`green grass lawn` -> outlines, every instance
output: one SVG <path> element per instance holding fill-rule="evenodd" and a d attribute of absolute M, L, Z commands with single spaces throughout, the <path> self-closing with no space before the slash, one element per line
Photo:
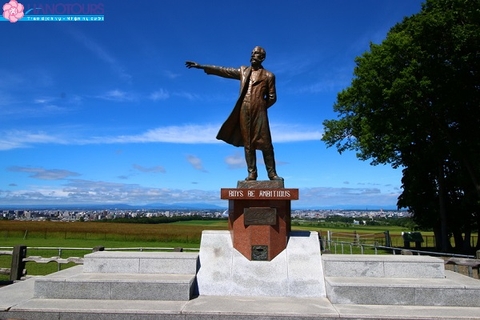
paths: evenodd
<path fill-rule="evenodd" d="M 228 223 L 227 219 L 223 219 L 221 220 L 199 220 L 181 221 L 169 223 L 171 225 L 182 225 L 193 226 L 216 227 L 228 229 Z"/>

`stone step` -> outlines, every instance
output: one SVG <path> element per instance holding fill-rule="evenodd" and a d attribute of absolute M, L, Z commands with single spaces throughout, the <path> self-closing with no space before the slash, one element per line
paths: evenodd
<path fill-rule="evenodd" d="M 343 255 L 323 254 L 322 259 L 325 277 L 364 277 L 387 278 L 445 278 L 445 272 L 444 261 L 438 258 L 427 256 L 399 255 Z"/>
<path fill-rule="evenodd" d="M 77 266 L 77 272 L 71 272 L 60 276 L 56 275 L 51 277 L 48 276 L 35 279 L 34 290 L 34 298 L 39 299 L 88 299 L 117 300 L 151 300 L 174 301 L 189 301 L 196 293 L 196 281 L 195 274 L 157 274 L 103 273 L 85 273 L 81 272 L 82 266 Z"/>
<path fill-rule="evenodd" d="M 442 279 L 438 278 L 379 278 L 359 277 L 355 278 L 349 277 L 326 277 L 326 286 L 327 298 L 334 304 L 385 305 L 433 306 L 479 307 L 480 307 L 480 282 L 468 277 L 449 271 L 445 271 L 447 277 Z"/>
<path fill-rule="evenodd" d="M 89 254 L 84 256 L 84 264 L 83 273 L 121 273 L 144 274 L 195 274 L 197 270 L 198 253 L 176 252 L 132 252 L 110 251 L 101 251 Z"/>
<path fill-rule="evenodd" d="M 0 318 L 31 320 L 48 319 L 91 320 L 103 319 L 128 320 L 176 319 L 189 320 L 207 319 L 212 320 L 223 320 L 227 319 L 250 320 L 266 319 L 273 320 L 297 320 L 301 319 L 322 320 L 359 320 L 388 320 L 456 320 L 461 319 L 480 320 L 480 307 L 415 306 L 385 305 L 377 305 L 331 304 L 326 298 L 256 297 L 237 297 L 202 296 L 186 302 L 174 301 L 140 301 L 118 300 L 91 300 L 87 302 L 80 300 L 37 299 L 27 300 L 13 305 L 5 312 L 0 312 Z"/>

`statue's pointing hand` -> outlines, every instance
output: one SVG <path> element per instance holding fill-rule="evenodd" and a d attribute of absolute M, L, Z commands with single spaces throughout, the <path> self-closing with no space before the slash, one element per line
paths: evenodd
<path fill-rule="evenodd" d="M 191 68 L 196 68 L 200 69 L 201 67 L 202 66 L 196 63 L 197 62 L 190 61 L 186 61 L 185 66 L 186 64 L 186 67 L 190 69 Z"/>

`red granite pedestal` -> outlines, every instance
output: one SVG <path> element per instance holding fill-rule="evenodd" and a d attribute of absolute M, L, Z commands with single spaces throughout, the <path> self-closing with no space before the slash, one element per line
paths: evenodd
<path fill-rule="evenodd" d="M 221 199 L 229 199 L 229 216 L 228 223 L 234 248 L 250 260 L 265 261 L 269 261 L 273 259 L 286 248 L 289 234 L 291 230 L 291 224 L 290 220 L 291 212 L 291 200 L 298 200 L 298 189 L 285 189 L 283 181 L 238 181 L 237 188 L 227 189 L 221 189 Z"/>

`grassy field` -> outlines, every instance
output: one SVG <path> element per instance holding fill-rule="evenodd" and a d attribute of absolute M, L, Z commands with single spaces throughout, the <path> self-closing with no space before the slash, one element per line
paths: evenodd
<path fill-rule="evenodd" d="M 17 244 L 21 240 L 22 244 L 29 246 L 68 246 L 83 247 L 82 243 L 90 246 L 91 244 L 118 247 L 140 243 L 144 246 L 158 246 L 158 243 L 182 243 L 186 247 L 199 245 L 202 230 L 208 229 L 215 230 L 227 229 L 226 221 L 197 221 L 160 224 L 139 224 L 95 222 L 52 222 L 46 221 L 42 222 L 22 221 L 0 221 L 0 246 L 11 246 Z"/>
<path fill-rule="evenodd" d="M 161 224 L 144 224 L 91 222 L 56 222 L 8 221 L 2 220 L 0 224 L 0 247 L 12 246 L 22 244 L 32 247 L 73 247 L 92 248 L 99 245 L 111 248 L 132 247 L 174 247 L 199 248 L 201 234 L 202 230 L 224 230 L 228 229 L 226 220 L 198 220 Z M 323 227 L 320 223 L 301 223 L 303 224 L 291 226 L 293 230 L 301 230 L 318 231 L 325 240 L 327 232 L 331 230 L 332 240 L 352 242 L 354 237 L 370 242 L 384 240 L 385 227 L 351 225 L 347 227 L 343 225 Z M 407 230 L 400 227 L 388 227 L 394 246 L 402 246 L 401 232 Z M 422 232 L 424 237 L 433 237 L 432 233 Z"/>
<path fill-rule="evenodd" d="M 11 247 L 21 244 L 29 247 L 27 256 L 38 256 L 47 257 L 58 256 L 65 258 L 74 256 L 81 257 L 92 252 L 92 248 L 99 246 L 110 248 L 173 248 L 177 247 L 190 248 L 199 248 L 202 230 L 228 230 L 227 220 L 199 220 L 160 224 L 140 224 L 101 222 L 60 222 L 46 221 L 42 222 L 22 221 L 10 221 L 0 220 L 0 247 Z M 358 239 L 359 244 L 384 240 L 385 227 L 363 226 L 356 225 L 346 226 L 345 225 L 322 227 L 321 224 L 313 222 L 292 226 L 292 230 L 299 230 L 318 231 L 325 239 L 328 230 L 332 231 L 332 240 L 350 242 Z M 29 275 L 42 275 L 58 271 L 58 265 L 54 262 L 43 264 L 28 262 L 26 268 Z M 392 244 L 396 246 L 402 246 L 401 231 L 410 231 L 397 227 L 388 227 L 392 240 Z M 363 248 L 359 246 L 334 248 L 336 252 L 359 253 Z M 0 268 L 10 268 L 11 256 L 0 255 Z M 53 249 L 33 249 L 33 247 L 53 247 Z M 8 276 L 0 274 L 0 280 L 7 280 Z M 60 267 L 65 268 L 75 265 L 71 263 Z M 85 248 L 82 250 L 74 250 L 65 248 Z M 421 232 L 425 237 L 430 234 Z"/>

